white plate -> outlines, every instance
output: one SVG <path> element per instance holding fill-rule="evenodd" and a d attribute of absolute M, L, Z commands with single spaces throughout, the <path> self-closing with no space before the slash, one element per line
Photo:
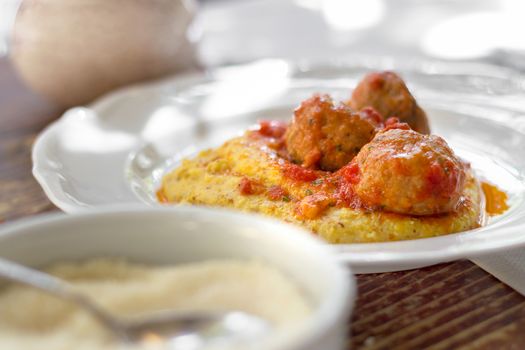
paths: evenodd
<path fill-rule="evenodd" d="M 352 88 L 366 71 L 373 69 L 393 69 L 401 73 L 428 114 L 433 132 L 444 137 L 459 155 L 471 162 L 478 175 L 496 184 L 509 193 L 511 208 L 505 214 L 495 218 L 485 227 L 472 231 L 425 239 L 385 243 L 338 245 L 334 247 L 342 259 L 353 265 L 357 272 L 377 272 L 413 268 L 461 258 L 467 258 L 513 246 L 525 244 L 525 112 L 525 79 L 513 71 L 492 66 L 462 63 L 455 64 L 434 62 L 396 62 L 390 59 L 362 59 L 322 65 L 296 64 L 280 60 L 265 60 L 246 65 L 222 68 L 202 74 L 124 89 L 102 98 L 87 108 L 75 108 L 44 130 L 36 142 L 33 151 L 34 175 L 52 202 L 65 211 L 72 213 L 95 207 L 128 203 L 142 203 L 149 206 L 156 205 L 154 193 L 162 176 L 183 157 L 191 155 L 201 148 L 216 145 L 245 129 L 260 119 L 289 119 L 293 108 L 303 99 L 315 92 L 328 92 L 338 99 L 348 98 Z"/>

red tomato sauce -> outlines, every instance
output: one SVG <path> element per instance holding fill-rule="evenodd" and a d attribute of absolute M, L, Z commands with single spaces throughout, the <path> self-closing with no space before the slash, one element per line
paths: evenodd
<path fill-rule="evenodd" d="M 394 129 L 411 130 L 411 128 L 407 123 L 401 122 L 400 122 L 399 118 L 395 117 L 389 117 L 385 122 L 385 126 L 383 130 L 384 131 Z"/>
<path fill-rule="evenodd" d="M 287 123 L 282 121 L 277 121 L 273 120 L 271 121 L 265 120 L 259 121 L 259 129 L 257 130 L 260 135 L 267 137 L 275 138 L 279 138 L 283 137 L 286 131 L 287 127 Z"/>
<path fill-rule="evenodd" d="M 255 194 L 254 184 L 253 181 L 245 177 L 243 177 L 240 182 L 239 187 L 240 193 L 243 195 L 250 195 Z"/>
<path fill-rule="evenodd" d="M 288 161 L 282 164 L 282 171 L 284 176 L 290 179 L 295 181 L 308 182 L 316 180 L 319 176 L 316 171 L 309 169 L 303 168 L 302 166 L 294 164 Z"/>
<path fill-rule="evenodd" d="M 274 200 L 279 200 L 290 201 L 290 198 L 288 193 L 286 190 L 279 186 L 271 186 L 267 191 L 267 195 L 269 199 Z"/>
<path fill-rule="evenodd" d="M 439 193 L 450 194 L 451 196 L 458 191 L 457 184 L 459 183 L 458 178 L 460 175 L 457 171 L 453 170 L 454 168 L 452 165 L 448 166 L 444 164 L 433 163 L 428 169 L 427 178 L 427 185 L 426 190 L 429 196 L 433 193 Z"/>
<path fill-rule="evenodd" d="M 286 132 L 287 123 L 276 121 L 261 121 L 258 129 L 253 132 L 252 138 L 270 152 L 270 156 L 275 157 L 278 166 L 287 182 L 283 186 L 271 186 L 265 190 L 266 196 L 271 200 L 276 201 L 281 200 L 295 203 L 295 212 L 297 217 L 301 219 L 313 219 L 319 217 L 329 208 L 335 206 L 339 207 L 360 208 L 365 208 L 352 189 L 352 185 L 359 181 L 359 169 L 357 164 L 351 163 L 336 172 L 331 172 L 308 169 L 293 163 L 289 160 L 284 142 L 284 136 Z M 239 188 L 242 194 L 246 195 L 255 194 L 253 181 L 246 179 L 242 179 Z M 276 140 L 281 140 L 282 149 L 275 149 Z M 286 188 L 290 189 L 294 193 L 293 197 Z M 296 195 L 297 191 L 301 195 Z"/>

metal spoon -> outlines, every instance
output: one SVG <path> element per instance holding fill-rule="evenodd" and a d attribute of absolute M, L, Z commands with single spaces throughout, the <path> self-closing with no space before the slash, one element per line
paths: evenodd
<path fill-rule="evenodd" d="M 233 344 L 251 341 L 266 334 L 270 329 L 269 323 L 257 317 L 241 311 L 215 312 L 185 312 L 169 310 L 144 315 L 128 320 L 120 320 L 95 304 L 86 296 L 76 291 L 72 285 L 65 281 L 50 275 L 4 259 L 0 258 L 0 276 L 15 282 L 21 283 L 38 289 L 54 296 L 63 298 L 74 303 L 90 313 L 104 326 L 123 342 L 130 343 L 157 344 L 172 349 L 196 350 L 210 344 Z"/>

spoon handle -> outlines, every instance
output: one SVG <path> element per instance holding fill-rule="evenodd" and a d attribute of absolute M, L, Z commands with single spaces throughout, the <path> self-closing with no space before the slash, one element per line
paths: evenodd
<path fill-rule="evenodd" d="M 56 277 L 5 259 L 0 258 L 0 277 L 29 286 L 33 287 L 53 296 L 65 299 L 76 304 L 85 310 L 89 312 L 102 323 L 116 332 L 121 333 L 121 327 L 104 311 L 92 302 L 84 295 L 76 291 L 72 285 Z"/>
<path fill-rule="evenodd" d="M 55 277 L 41 272 L 2 258 L 0 258 L 0 276 L 10 280 L 16 282 L 31 286 L 53 295 L 68 299 L 72 298 L 73 293 L 76 297 L 76 293 L 71 289 L 70 285 Z"/>

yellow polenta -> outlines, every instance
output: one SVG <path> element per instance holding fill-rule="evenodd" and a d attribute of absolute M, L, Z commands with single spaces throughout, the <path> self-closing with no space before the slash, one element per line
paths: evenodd
<path fill-rule="evenodd" d="M 308 182 L 289 181 L 283 174 L 282 169 L 279 163 L 283 161 L 276 154 L 254 142 L 246 134 L 227 142 L 218 148 L 204 151 L 192 159 L 185 159 L 180 166 L 164 177 L 158 193 L 163 202 L 200 204 L 213 206 L 234 208 L 275 217 L 305 227 L 331 243 L 378 242 L 422 238 L 469 230 L 480 226 L 484 212 L 484 201 L 479 184 L 471 170 L 467 170 L 467 179 L 462 201 L 457 211 L 447 214 L 432 216 L 419 216 L 403 215 L 380 211 L 373 211 L 336 206 L 330 207 L 319 217 L 312 219 L 302 219 L 295 214 L 297 202 L 309 194 L 312 184 Z M 276 186 L 284 189 L 290 195 L 277 200 L 270 200 L 265 193 L 242 195 L 239 189 L 242 178 L 252 179 L 265 188 Z"/>

